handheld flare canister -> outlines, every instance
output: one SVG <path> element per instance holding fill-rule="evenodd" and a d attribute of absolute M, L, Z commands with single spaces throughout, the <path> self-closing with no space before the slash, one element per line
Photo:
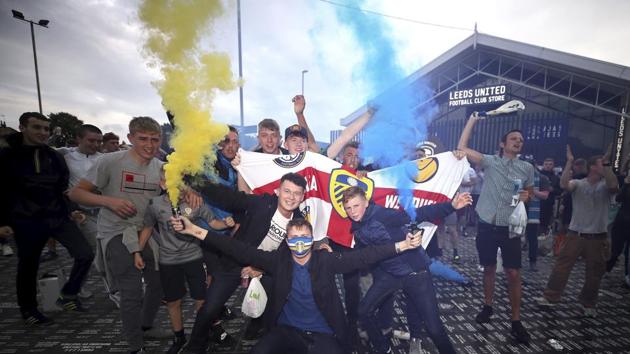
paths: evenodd
<path fill-rule="evenodd" d="M 173 206 L 171 209 L 171 210 L 173 217 L 178 218 L 182 216 L 182 214 L 180 208 L 177 206 Z M 180 221 L 182 229 L 185 228 L 185 225 L 183 221 L 181 219 Z"/>

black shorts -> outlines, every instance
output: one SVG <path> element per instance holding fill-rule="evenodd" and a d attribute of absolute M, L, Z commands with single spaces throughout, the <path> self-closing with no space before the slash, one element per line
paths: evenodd
<path fill-rule="evenodd" d="M 197 300 L 204 300 L 206 291 L 206 273 L 203 266 L 203 260 L 199 259 L 190 262 L 179 264 L 160 264 L 160 276 L 164 293 L 164 301 L 171 302 L 182 299 L 186 293 L 186 282 L 192 299 Z"/>
<path fill-rule="evenodd" d="M 497 249 L 501 249 L 503 264 L 504 268 L 521 269 L 521 258 L 520 237 L 509 238 L 509 228 L 506 226 L 497 226 L 485 223 L 480 221 L 478 225 L 478 230 L 476 240 L 476 245 L 478 252 L 481 266 L 491 266 L 496 265 L 497 259 Z"/>

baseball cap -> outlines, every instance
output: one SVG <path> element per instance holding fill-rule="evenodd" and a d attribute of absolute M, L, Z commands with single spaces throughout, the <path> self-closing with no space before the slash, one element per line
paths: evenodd
<path fill-rule="evenodd" d="M 308 134 L 306 129 L 297 124 L 294 124 L 286 129 L 285 132 L 285 140 L 287 140 L 290 136 L 294 136 L 293 135 L 302 137 L 307 140 L 308 140 Z"/>

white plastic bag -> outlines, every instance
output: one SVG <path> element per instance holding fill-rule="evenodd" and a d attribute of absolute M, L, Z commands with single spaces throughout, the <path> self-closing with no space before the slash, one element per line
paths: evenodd
<path fill-rule="evenodd" d="M 249 317 L 253 318 L 257 318 L 261 316 L 265 309 L 267 301 L 267 295 L 262 285 L 259 277 L 255 277 L 250 280 L 249 285 L 244 297 L 242 304 L 242 310 L 243 314 Z"/>
<path fill-rule="evenodd" d="M 524 205 L 522 201 L 519 201 L 509 218 L 509 237 L 511 238 L 520 237 L 524 235 L 527 224 L 528 219 L 526 210 Z"/>

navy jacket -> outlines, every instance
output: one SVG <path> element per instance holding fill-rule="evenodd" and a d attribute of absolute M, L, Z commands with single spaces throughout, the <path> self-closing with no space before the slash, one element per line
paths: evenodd
<path fill-rule="evenodd" d="M 405 240 L 408 229 L 406 225 L 410 223 L 410 218 L 405 212 L 380 206 L 370 202 L 361 221 L 357 222 L 353 221 L 351 230 L 354 234 L 355 240 L 360 246 L 371 245 L 381 245 Z M 428 270 L 430 261 L 423 247 L 402 253 L 392 258 L 382 261 L 377 265 L 380 269 L 394 276 L 405 276 L 413 272 Z M 416 210 L 416 222 L 441 220 L 455 210 L 450 203 L 440 203 L 421 207 Z"/>
<path fill-rule="evenodd" d="M 351 351 L 350 333 L 335 281 L 335 273 L 346 273 L 365 268 L 371 264 L 396 254 L 394 244 L 391 242 L 387 244 L 344 253 L 321 251 L 313 251 L 309 264 L 309 270 L 311 281 L 314 301 L 336 337 L 347 352 Z M 215 248 L 244 264 L 250 264 L 270 274 L 273 282 L 272 289 L 273 296 L 270 296 L 263 316 L 265 326 L 269 328 L 275 326 L 292 288 L 293 262 L 291 253 L 285 242 L 276 250 L 270 252 L 259 250 L 255 246 L 230 238 L 219 236 L 210 231 L 202 244 L 206 247 Z"/>

